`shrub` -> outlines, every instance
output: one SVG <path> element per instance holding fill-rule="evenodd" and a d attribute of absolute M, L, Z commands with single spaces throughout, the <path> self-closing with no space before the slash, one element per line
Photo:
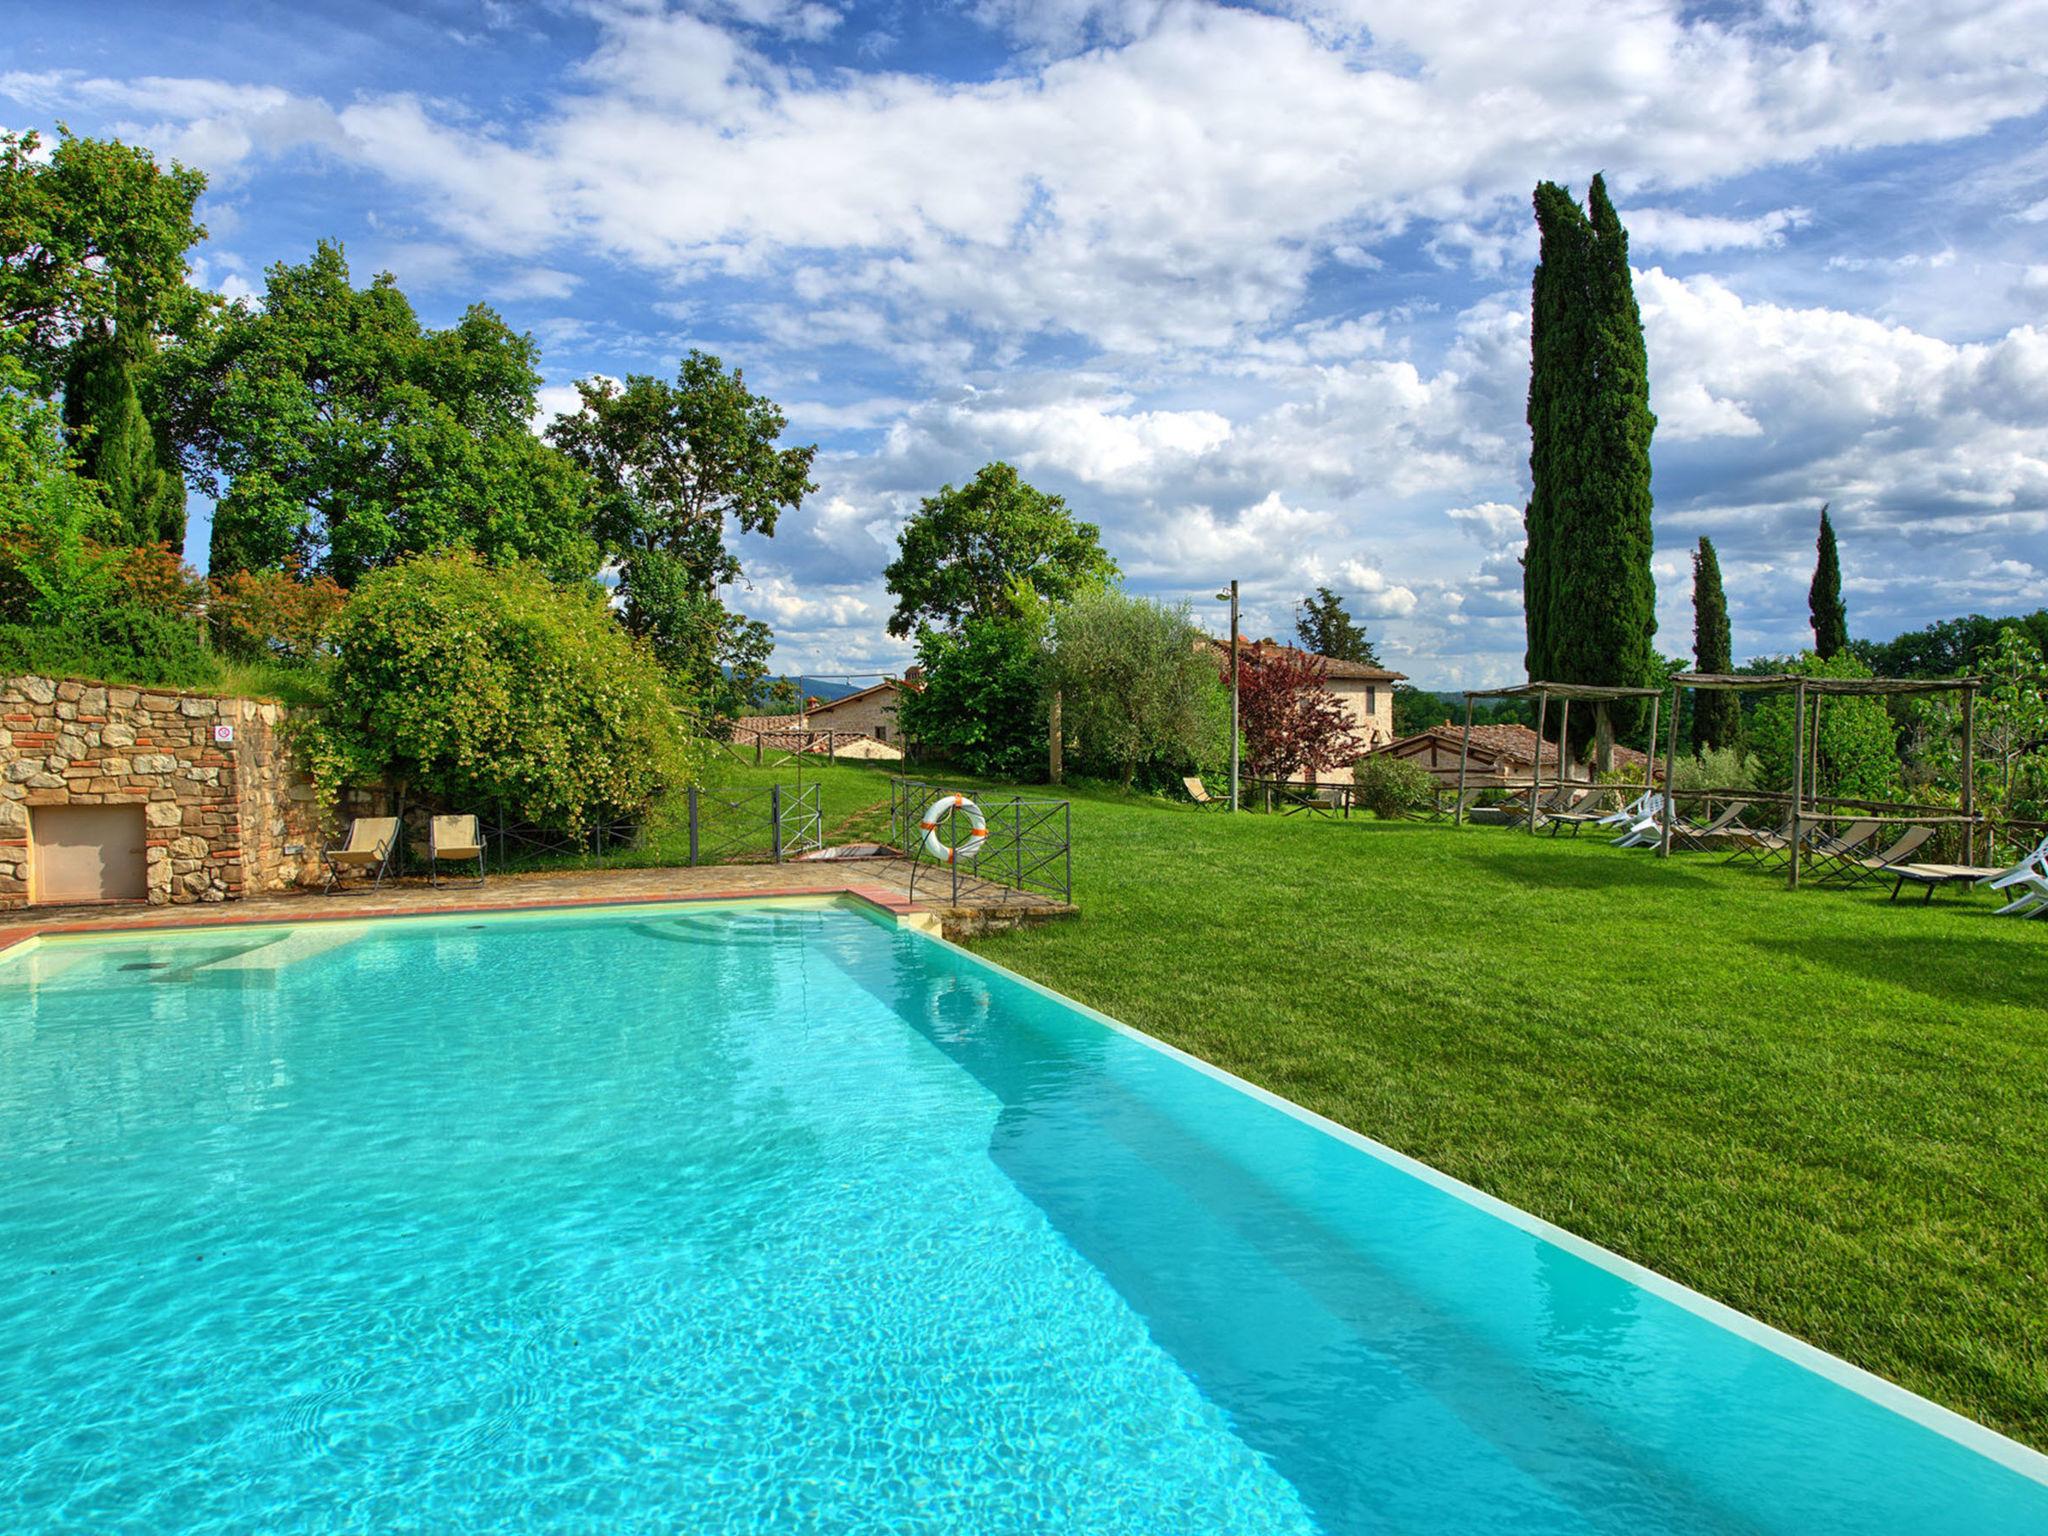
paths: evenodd
<path fill-rule="evenodd" d="M 1680 758 L 1673 765 L 1672 788 L 1681 794 L 1708 790 L 1748 790 L 1756 787 L 1757 775 L 1755 760 L 1731 747 L 1709 748 L 1693 756 Z"/>
<path fill-rule="evenodd" d="M 306 742 L 325 788 L 387 776 L 448 805 L 570 831 L 641 812 L 665 790 L 690 779 L 695 769 L 657 662 L 621 630 L 597 586 L 557 587 L 532 563 L 490 567 L 463 551 L 424 557 L 367 575 L 349 599 L 336 632 L 330 707 Z"/>
<path fill-rule="evenodd" d="M 1895 798 L 1901 782 L 1901 766 L 1897 748 L 1898 731 L 1882 698 L 1863 696 L 1810 696 L 1807 709 L 1808 759 L 1805 788 L 1808 795 L 1878 801 Z M 1745 734 L 1764 788 L 1788 790 L 1793 780 L 1795 699 L 1790 693 L 1776 693 L 1760 699 Z M 1866 678 L 1870 671 L 1846 651 L 1824 661 L 1808 651 L 1786 669 L 1813 677 Z M 1819 708 L 1818 755 L 1811 750 L 1815 708 Z"/>
<path fill-rule="evenodd" d="M 215 658 L 205 649 L 195 626 L 181 616 L 133 604 L 117 604 L 49 625 L 0 624 L 0 673 L 28 673 L 148 686 L 203 688 L 216 684 L 219 669 Z"/>
<path fill-rule="evenodd" d="M 306 578 L 296 568 L 237 571 L 212 579 L 208 613 L 217 645 L 230 657 L 249 662 L 269 661 L 291 666 L 305 666 L 327 652 L 348 594 L 336 582 L 321 573 Z"/>
<path fill-rule="evenodd" d="M 1048 772 L 1048 746 L 1043 681 L 1045 661 L 1043 625 L 1034 616 L 969 620 L 958 633 L 926 629 L 920 637 L 919 658 L 926 679 L 922 691 L 906 691 L 899 704 L 899 729 L 923 754 L 934 756 L 976 775 L 1035 782 Z"/>
<path fill-rule="evenodd" d="M 1392 820 L 1434 802 L 1437 784 L 1435 776 L 1421 766 L 1385 752 L 1360 757 L 1354 769 L 1354 795 L 1357 802 L 1380 819 Z"/>

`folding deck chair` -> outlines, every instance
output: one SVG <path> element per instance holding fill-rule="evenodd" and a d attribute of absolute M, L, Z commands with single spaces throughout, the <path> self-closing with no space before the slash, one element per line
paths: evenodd
<path fill-rule="evenodd" d="M 1852 887 L 1910 861 L 1911 857 L 1933 834 L 1935 828 L 1917 825 L 1910 827 L 1892 844 L 1875 855 L 1838 855 L 1824 856 L 1831 867 L 1821 870 L 1817 878 L 1828 881 L 1839 880 Z"/>
<path fill-rule="evenodd" d="M 372 889 L 380 888 L 382 879 L 390 872 L 398 841 L 399 823 L 396 817 L 359 817 L 352 820 L 347 837 L 342 843 L 322 850 L 327 872 L 325 890 L 331 892 L 342 877 L 349 873 L 372 873 Z"/>
<path fill-rule="evenodd" d="M 430 824 L 428 850 L 432 883 L 438 889 L 440 868 L 443 862 L 475 863 L 474 885 L 485 884 L 485 848 L 480 835 L 478 818 L 473 813 L 432 817 Z"/>

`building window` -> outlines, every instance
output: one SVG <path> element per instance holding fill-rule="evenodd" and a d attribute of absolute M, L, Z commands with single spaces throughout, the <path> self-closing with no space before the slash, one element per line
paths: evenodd
<path fill-rule="evenodd" d="M 1377 711 L 1376 694 L 1376 687 L 1369 685 L 1366 689 L 1366 711 L 1369 716 L 1376 715 Z"/>
<path fill-rule="evenodd" d="M 880 742 L 886 742 L 888 738 L 886 726 L 877 724 L 874 728 L 874 739 Z"/>

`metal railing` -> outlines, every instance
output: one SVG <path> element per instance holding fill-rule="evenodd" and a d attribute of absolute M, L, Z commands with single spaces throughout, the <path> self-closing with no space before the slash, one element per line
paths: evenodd
<path fill-rule="evenodd" d="M 789 788 L 779 784 L 752 788 L 693 788 L 688 791 L 688 865 L 733 862 L 780 862 L 803 852 L 821 850 L 824 846 L 820 786 L 815 783 Z"/>
<path fill-rule="evenodd" d="M 912 861 L 911 892 L 914 899 L 919 880 L 943 879 L 955 906 L 964 892 L 984 899 L 988 886 L 1072 904 L 1071 803 L 1063 799 L 1011 796 L 995 798 L 922 780 L 891 777 L 890 841 Z M 923 814 L 934 802 L 958 793 L 976 802 L 988 825 L 978 858 L 943 861 L 932 858 L 924 843 Z"/>
<path fill-rule="evenodd" d="M 820 786 L 814 783 L 792 787 L 779 784 L 750 788 L 693 788 L 687 791 L 687 864 L 691 866 L 725 863 L 778 862 L 825 846 Z M 565 831 L 511 820 L 500 814 L 482 820 L 481 829 L 489 865 L 500 870 L 566 859 L 602 866 L 609 860 L 642 864 L 659 860 L 680 829 L 665 824 L 657 831 L 644 822 L 624 819 L 604 821 L 580 831 Z M 679 847 L 669 857 L 685 852 Z"/>

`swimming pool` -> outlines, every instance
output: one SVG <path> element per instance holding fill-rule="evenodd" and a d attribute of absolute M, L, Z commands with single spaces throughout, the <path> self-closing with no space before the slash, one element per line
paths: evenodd
<path fill-rule="evenodd" d="M 2042 1459 L 934 941 L 829 902 L 350 922 L 38 941 L 0 961 L 0 1530 L 39 1531 L 457 1530 L 951 1532 L 2011 1532 L 2048 1530 Z"/>

